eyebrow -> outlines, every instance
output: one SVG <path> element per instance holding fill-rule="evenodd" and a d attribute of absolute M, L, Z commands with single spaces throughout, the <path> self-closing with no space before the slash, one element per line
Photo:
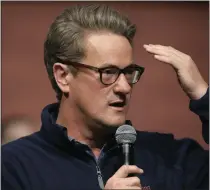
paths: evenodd
<path fill-rule="evenodd" d="M 113 67 L 115 67 L 120 68 L 118 66 L 110 63 L 104 63 L 100 68 Z M 127 66 L 123 67 L 126 68 L 132 65 L 135 65 L 134 62 L 129 63 Z"/>

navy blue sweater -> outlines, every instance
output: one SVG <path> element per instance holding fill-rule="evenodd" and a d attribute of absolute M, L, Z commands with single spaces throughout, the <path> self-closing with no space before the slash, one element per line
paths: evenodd
<path fill-rule="evenodd" d="M 111 137 L 109 142 L 104 147 L 97 161 L 89 147 L 74 140 L 68 138 L 66 128 L 59 126 L 55 124 L 58 108 L 57 104 L 47 105 L 42 112 L 42 126 L 40 131 L 28 136 L 2 146 L 2 190 L 45 190 L 96 189 L 103 188 L 103 184 L 116 172 L 123 163 L 123 156 L 113 137 Z M 134 153 L 135 164 L 144 170 L 144 174 L 139 176 L 143 189 L 160 190 L 179 190 L 208 189 L 209 179 L 208 175 L 209 171 L 209 158 L 208 151 L 205 151 L 199 144 L 194 141 L 189 139 L 175 140 L 172 134 L 164 134 L 144 132 L 137 131 L 137 140 L 134 147 Z M 207 93 L 203 98 L 197 101 L 191 101 L 190 105 L 190 109 L 200 117 L 203 124 L 203 131 L 204 139 L 208 142 L 208 133 L 205 133 L 208 127 L 208 108 L 209 102 Z"/>

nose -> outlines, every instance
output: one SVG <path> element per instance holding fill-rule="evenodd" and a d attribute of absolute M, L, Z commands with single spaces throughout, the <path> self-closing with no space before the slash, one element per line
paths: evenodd
<path fill-rule="evenodd" d="M 120 93 L 127 94 L 131 92 L 132 86 L 128 83 L 126 78 L 124 74 L 122 72 L 119 77 L 115 83 L 114 90 L 115 93 Z"/>

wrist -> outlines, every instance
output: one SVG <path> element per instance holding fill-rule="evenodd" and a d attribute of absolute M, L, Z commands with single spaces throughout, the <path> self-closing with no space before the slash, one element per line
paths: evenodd
<path fill-rule="evenodd" d="M 198 88 L 193 92 L 189 94 L 191 95 L 189 95 L 191 100 L 198 100 L 202 98 L 206 93 L 208 89 L 208 84 L 206 83 L 203 84 L 198 86 Z"/>

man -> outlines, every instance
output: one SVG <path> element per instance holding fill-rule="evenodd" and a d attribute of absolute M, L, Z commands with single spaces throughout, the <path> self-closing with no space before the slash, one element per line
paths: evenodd
<path fill-rule="evenodd" d="M 134 147 L 135 155 L 135 165 L 123 166 L 123 156 L 115 140 L 114 135 L 117 127 L 126 123 L 126 116 L 133 86 L 138 82 L 144 71 L 144 67 L 134 64 L 132 44 L 136 29 L 134 25 L 124 16 L 108 7 L 103 5 L 90 5 L 88 6 L 77 6 L 67 9 L 60 15 L 56 19 L 51 26 L 45 44 L 45 63 L 51 83 L 57 94 L 58 103 L 49 105 L 42 111 L 42 126 L 40 131 L 32 135 L 8 144 L 2 147 L 2 187 L 6 190 L 39 190 L 100 189 L 150 189 L 154 190 L 203 189 L 208 189 L 208 152 L 203 150 L 197 143 L 191 140 L 174 140 L 173 136 L 137 131 L 137 139 Z M 191 100 L 191 109 L 199 115 L 203 123 L 203 128 L 208 128 L 208 86 L 200 74 L 195 64 L 189 56 L 173 48 L 159 45 L 144 45 L 145 50 L 155 55 L 155 58 L 174 67 L 182 88 Z M 132 177 L 127 175 L 136 174 Z"/>

